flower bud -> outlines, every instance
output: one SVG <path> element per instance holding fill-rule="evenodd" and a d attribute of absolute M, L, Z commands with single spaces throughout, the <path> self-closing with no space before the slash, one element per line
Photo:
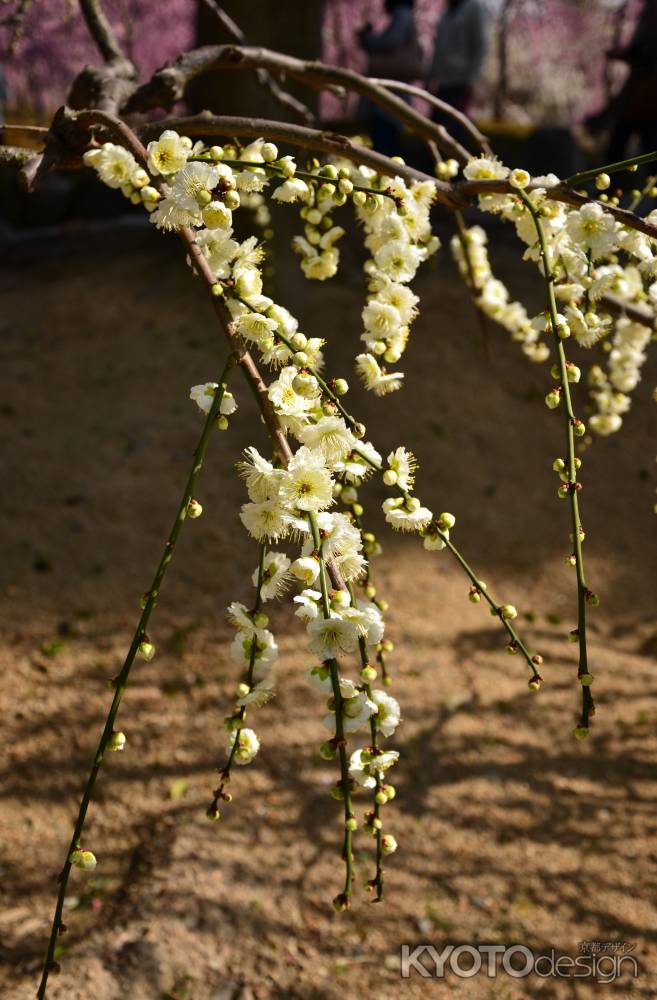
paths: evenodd
<path fill-rule="evenodd" d="M 316 378 L 308 372 L 299 372 L 294 378 L 292 382 L 292 387 L 297 394 L 305 398 L 311 398 L 317 395 L 318 385 Z"/>
<path fill-rule="evenodd" d="M 338 912 L 343 912 L 347 910 L 351 907 L 351 902 L 349 898 L 345 893 L 341 893 L 334 898 L 332 902 L 334 909 Z"/>
<path fill-rule="evenodd" d="M 269 616 L 263 612 L 257 612 L 253 617 L 253 621 L 256 628 L 261 629 L 266 628 L 269 622 Z"/>
<path fill-rule="evenodd" d="M 213 296 L 218 297 L 223 296 L 224 292 L 224 287 L 220 283 L 216 283 L 212 285 L 211 291 Z"/>
<path fill-rule="evenodd" d="M 376 595 L 376 590 L 375 585 L 369 584 L 365 588 L 365 594 L 368 599 L 373 599 Z"/>
<path fill-rule="evenodd" d="M 530 182 L 531 178 L 529 173 L 523 169 L 514 169 L 509 176 L 509 183 L 514 187 L 521 189 L 526 188 Z"/>
<path fill-rule="evenodd" d="M 595 184 L 596 188 L 600 191 L 604 191 L 608 189 L 611 184 L 611 180 L 608 174 L 604 172 L 597 174 L 595 180 Z"/>
<path fill-rule="evenodd" d="M 365 206 L 367 198 L 367 196 L 365 192 L 358 190 L 353 192 L 353 201 L 356 206 L 361 208 Z"/>
<path fill-rule="evenodd" d="M 360 439 L 364 438 L 366 432 L 366 428 L 364 424 L 359 422 L 353 428 L 353 432 L 356 438 Z"/>
<path fill-rule="evenodd" d="M 304 351 L 308 343 L 308 338 L 301 332 L 297 330 L 290 339 L 290 344 L 295 351 Z"/>
<path fill-rule="evenodd" d="M 330 741 L 325 741 L 327 742 L 322 743 L 319 750 L 320 756 L 325 760 L 331 760 L 335 758 L 337 752 L 334 746 Z"/>
<path fill-rule="evenodd" d="M 572 735 L 579 741 L 583 740 L 587 738 L 589 734 L 588 728 L 580 725 L 575 728 Z"/>
<path fill-rule="evenodd" d="M 97 860 L 95 856 L 91 851 L 78 849 L 73 851 L 69 857 L 69 862 L 74 866 L 82 870 L 89 871 L 94 869 L 97 864 Z"/>
<path fill-rule="evenodd" d="M 588 673 L 579 674 L 579 678 L 581 685 L 587 687 L 592 684 L 594 679 L 592 674 Z"/>
<path fill-rule="evenodd" d="M 293 356 L 292 361 L 296 366 L 301 368 L 306 367 L 309 363 L 309 358 L 307 354 L 303 351 L 297 351 Z"/>
<path fill-rule="evenodd" d="M 202 505 L 194 498 L 190 498 L 187 507 L 187 516 L 191 518 L 191 519 L 195 519 L 201 516 L 203 509 Z"/>
<path fill-rule="evenodd" d="M 347 505 L 352 505 L 358 502 L 358 492 L 356 488 L 352 486 L 344 486 L 341 492 L 341 500 Z"/>
<path fill-rule="evenodd" d="M 565 463 L 563 459 L 557 458 L 553 463 L 552 468 L 554 472 L 560 473 L 564 471 L 565 467 Z"/>
<path fill-rule="evenodd" d="M 358 828 L 358 823 L 355 817 L 349 817 L 345 822 L 345 829 L 350 832 L 355 832 Z"/>
<path fill-rule="evenodd" d="M 122 731 L 112 733 L 107 745 L 107 749 L 112 752 L 122 751 L 126 743 L 126 736 Z"/>
<path fill-rule="evenodd" d="M 221 161 L 224 157 L 224 151 L 222 147 L 218 145 L 212 145 L 209 150 L 211 158 L 215 161 Z"/>
<path fill-rule="evenodd" d="M 361 669 L 360 674 L 361 679 L 367 683 L 373 682 L 377 677 L 377 672 L 375 668 L 368 664 Z"/>
<path fill-rule="evenodd" d="M 585 597 L 587 604 L 593 607 L 599 606 L 600 602 L 599 598 L 596 594 L 589 590 L 585 591 Z"/>
<path fill-rule="evenodd" d="M 545 397 L 545 403 L 548 408 L 552 410 L 556 409 L 559 405 L 561 397 L 561 392 L 560 387 L 554 387 Z"/>
<path fill-rule="evenodd" d="M 381 846 L 384 854 L 389 854 L 394 853 L 397 849 L 398 845 L 396 840 L 393 836 L 389 834 L 385 834 L 381 839 Z"/>
<path fill-rule="evenodd" d="M 577 643 L 579 640 L 579 630 L 580 629 L 576 628 L 571 630 L 568 634 L 568 640 L 573 643 Z"/>
<path fill-rule="evenodd" d="M 437 521 L 439 529 L 444 532 L 454 527 L 456 520 L 455 516 L 447 512 L 442 512 L 438 518 Z"/>
<path fill-rule="evenodd" d="M 538 678 L 532 677 L 528 683 L 529 690 L 533 692 L 537 692 L 540 688 L 540 681 Z"/>
<path fill-rule="evenodd" d="M 332 798 L 339 801 L 344 799 L 344 794 L 341 786 L 338 784 L 331 789 L 330 794 Z"/>
<path fill-rule="evenodd" d="M 348 392 L 349 388 L 347 381 L 343 378 L 336 378 L 332 383 L 332 388 L 335 395 L 340 396 L 344 396 Z"/>
<path fill-rule="evenodd" d="M 155 654 L 155 646 L 148 639 L 144 638 L 139 644 L 137 652 L 141 658 L 148 662 L 152 660 Z"/>
<path fill-rule="evenodd" d="M 228 418 L 224 415 L 220 415 L 217 420 L 216 425 L 218 430 L 222 431 L 226 431 L 229 427 L 229 423 Z"/>
<path fill-rule="evenodd" d="M 574 435 L 577 437 L 582 437 L 586 431 L 586 427 L 583 421 L 577 418 L 572 423 Z"/>
<path fill-rule="evenodd" d="M 517 618 L 517 610 L 513 605 L 509 604 L 505 604 L 500 607 L 500 613 L 502 617 L 507 620 L 511 620 Z"/>
<path fill-rule="evenodd" d="M 580 368 L 571 362 L 566 362 L 566 369 L 567 379 L 569 383 L 579 383 L 581 376 L 581 372 Z"/>
<path fill-rule="evenodd" d="M 206 812 L 206 816 L 210 821 L 215 822 L 219 820 L 221 816 L 219 809 L 215 807 L 209 807 Z"/>
<path fill-rule="evenodd" d="M 260 151 L 264 161 L 268 163 L 274 162 L 278 157 L 278 150 L 275 144 L 271 142 L 265 142 Z"/>
<path fill-rule="evenodd" d="M 147 172 L 141 168 L 139 168 L 131 175 L 131 182 L 135 188 L 144 188 L 149 182 L 149 176 Z"/>
<path fill-rule="evenodd" d="M 478 587 L 472 586 L 469 591 L 468 595 L 469 599 L 472 603 L 481 603 L 481 595 Z"/>
<path fill-rule="evenodd" d="M 235 190 L 230 189 L 226 192 L 223 197 L 224 204 L 226 208 L 232 211 L 240 207 L 241 201 L 239 193 Z"/>

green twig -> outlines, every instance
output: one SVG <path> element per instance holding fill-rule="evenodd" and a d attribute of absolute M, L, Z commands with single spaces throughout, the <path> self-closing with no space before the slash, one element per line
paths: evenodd
<path fill-rule="evenodd" d="M 60 971 L 55 959 L 57 940 L 62 930 L 62 914 L 67 887 L 72 864 L 70 858 L 74 851 L 79 850 L 82 833 L 89 805 L 107 746 L 113 734 L 114 724 L 134 660 L 146 633 L 146 629 L 168 566 L 172 558 L 174 549 L 201 471 L 210 437 L 219 412 L 230 371 L 237 362 L 235 356 L 231 354 L 224 369 L 194 455 L 193 462 L 177 512 L 150 588 L 145 597 L 144 606 L 122 669 L 114 681 L 114 694 L 107 718 L 94 757 L 92 767 L 86 782 L 65 863 L 58 877 L 59 890 L 40 983 L 37 993 L 38 1000 L 45 1000 L 49 973 Z"/>

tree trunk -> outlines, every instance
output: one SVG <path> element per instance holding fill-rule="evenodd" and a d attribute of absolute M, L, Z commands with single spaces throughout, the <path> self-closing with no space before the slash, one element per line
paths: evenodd
<path fill-rule="evenodd" d="M 322 54 L 322 35 L 324 0 L 308 0 L 304 4 L 294 0 L 263 0 L 247 3 L 242 0 L 222 0 L 221 7 L 242 29 L 249 44 L 279 50 L 305 59 L 320 59 Z M 191 100 L 196 110 L 209 109 L 215 113 L 247 115 L 277 119 L 289 118 L 290 112 L 274 100 L 266 88 L 259 85 L 252 71 L 223 71 L 198 79 Z M 203 3 L 198 2 L 197 39 L 199 45 L 227 43 L 233 41 L 211 11 Z M 319 102 L 317 93 L 294 82 L 280 81 L 284 87 L 315 111 Z"/>

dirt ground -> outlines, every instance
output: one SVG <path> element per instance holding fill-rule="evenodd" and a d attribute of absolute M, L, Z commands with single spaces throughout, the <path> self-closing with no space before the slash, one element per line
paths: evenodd
<path fill-rule="evenodd" d="M 382 451 L 405 442 L 420 458 L 419 494 L 430 507 L 458 515 L 454 536 L 496 596 L 517 604 L 527 641 L 544 654 L 546 684 L 538 697 L 530 694 L 522 661 L 507 656 L 498 623 L 467 600 L 468 583 L 447 553 L 427 554 L 414 540 L 384 535 L 384 554 L 374 566 L 380 593 L 390 599 L 389 634 L 397 645 L 391 661 L 404 721 L 391 743 L 402 752 L 387 823 L 401 845 L 387 865 L 386 901 L 373 907 L 359 887 L 372 873 L 371 839 L 359 837 L 354 910 L 338 916 L 330 904 L 341 883 L 339 807 L 327 794 L 335 769 L 318 757 L 323 703 L 306 687 L 304 635 L 286 605 L 271 614 L 280 649 L 278 696 L 255 720 L 263 746 L 255 764 L 234 776 L 234 801 L 218 825 L 203 816 L 225 741 L 222 719 L 237 684 L 224 608 L 233 599 L 249 601 L 256 552 L 237 521 L 243 490 L 232 469 L 242 447 L 266 442 L 245 385 L 234 383 L 241 408 L 228 433 L 213 438 L 199 494 L 206 513 L 185 526 L 150 629 L 159 651 L 153 662 L 137 664 L 119 716 L 128 747 L 106 761 L 83 840 L 100 858 L 93 877 L 75 871 L 69 887 L 61 976 L 51 979 L 51 1000 L 209 1000 L 360 997 L 585 998 L 605 992 L 624 997 L 657 997 L 657 749 L 655 479 L 657 408 L 649 400 L 657 375 L 653 356 L 622 433 L 587 450 L 583 472 L 587 571 L 602 606 L 591 614 L 590 643 L 599 715 L 591 739 L 581 745 L 570 736 L 579 699 L 574 648 L 564 637 L 574 625 L 574 577 L 566 564 L 567 507 L 557 499 L 552 459 L 562 452 L 562 423 L 542 405 L 548 370 L 530 366 L 502 330 L 491 328 L 494 362 L 485 364 L 471 307 L 444 250 L 416 282 L 424 306 L 404 360 L 408 384 L 387 401 L 350 395 Z M 1 996 L 16 1000 L 32 997 L 51 917 L 56 882 L 81 790 L 110 696 L 105 686 L 122 661 L 186 475 L 200 423 L 188 387 L 216 377 L 225 351 L 205 298 L 182 262 L 177 244 L 133 225 L 13 241 L 1 279 L 3 514 L 0 714 L 6 747 L 0 782 Z M 627 942 L 640 970 L 607 985 L 547 977 L 399 978 L 400 944 L 522 943 L 540 953 L 577 954 L 581 942 Z M 276 274 L 280 299 L 301 317 L 303 330 L 328 337 L 329 371 L 350 374 L 364 289 L 347 246 L 344 284 L 303 282 L 293 261 Z M 539 304 L 536 278 L 502 243 L 497 268 Z M 382 491 L 373 485 L 364 496 L 378 527 Z"/>

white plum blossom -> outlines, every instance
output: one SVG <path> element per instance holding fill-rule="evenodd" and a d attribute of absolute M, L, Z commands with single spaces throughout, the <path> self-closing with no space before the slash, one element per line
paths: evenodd
<path fill-rule="evenodd" d="M 358 629 L 353 623 L 336 616 L 328 619 L 322 618 L 316 618 L 308 623 L 309 649 L 322 661 L 334 659 L 344 654 L 353 652 L 358 647 Z"/>
<path fill-rule="evenodd" d="M 147 147 L 148 161 L 148 168 L 151 173 L 157 175 L 169 175 L 177 173 L 187 162 L 190 151 L 190 144 L 185 143 L 179 134 L 172 130 L 164 130 L 158 140 L 149 142 Z"/>
<path fill-rule="evenodd" d="M 259 740 L 255 732 L 249 728 L 243 728 L 238 731 L 231 733 L 228 744 L 228 753 L 234 750 L 233 759 L 236 764 L 245 765 L 252 762 L 257 754 L 260 746 Z"/>
<path fill-rule="evenodd" d="M 290 571 L 291 560 L 284 553 L 270 551 L 265 554 L 260 592 L 261 599 L 265 601 L 280 597 L 288 588 L 291 582 Z M 255 569 L 252 579 L 256 587 L 259 581 L 259 569 Z"/>
<path fill-rule="evenodd" d="M 388 737 L 392 735 L 399 724 L 400 720 L 400 707 L 395 698 L 383 691 L 375 689 L 372 693 L 372 699 L 377 709 L 375 721 L 377 730 L 381 732 L 383 736 Z"/>

